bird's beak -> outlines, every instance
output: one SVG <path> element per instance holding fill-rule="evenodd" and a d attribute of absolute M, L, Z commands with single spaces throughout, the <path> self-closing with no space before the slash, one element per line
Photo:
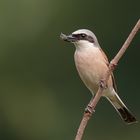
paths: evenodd
<path fill-rule="evenodd" d="M 66 35 L 62 33 L 61 32 L 60 37 L 61 39 L 68 42 L 75 42 L 76 40 L 76 38 L 71 35 Z"/>

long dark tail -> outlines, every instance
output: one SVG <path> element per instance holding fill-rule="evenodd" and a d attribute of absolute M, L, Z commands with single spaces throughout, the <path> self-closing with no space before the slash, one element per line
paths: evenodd
<path fill-rule="evenodd" d="M 115 94 L 112 99 L 112 96 L 111 98 L 107 97 L 107 98 L 111 103 L 114 107 L 122 119 L 122 120 L 128 124 L 136 123 L 138 121 L 136 119 L 125 105 L 117 94 L 116 92 Z"/>

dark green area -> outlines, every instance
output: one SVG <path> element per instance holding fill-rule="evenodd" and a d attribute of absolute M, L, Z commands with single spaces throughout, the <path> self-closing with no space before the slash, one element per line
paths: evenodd
<path fill-rule="evenodd" d="M 116 54 L 125 40 L 132 28 L 140 17 L 140 0 L 130 0 L 126 1 L 118 0 L 88 0 L 84 1 L 78 0 L 72 0 L 68 1 L 64 0 L 2 0 L 0 3 L 0 80 L 1 84 L 0 89 L 0 140 L 73 140 L 78 127 L 85 107 L 91 97 L 91 95 L 81 81 L 76 71 L 73 59 L 74 48 L 72 44 L 65 43 L 58 38 L 61 32 L 68 34 L 80 28 L 86 28 L 92 30 L 97 36 L 101 46 L 110 59 Z M 95 115 L 91 120 L 85 132 L 84 139 L 109 140 L 140 140 L 140 123 L 128 126 L 124 124 L 110 104 L 104 99 L 102 99 L 97 106 Z M 115 74 L 120 96 L 136 116 L 139 121 L 140 119 L 140 91 L 139 87 L 140 79 L 140 47 L 140 34 L 138 34 L 133 41 L 124 57 L 121 60 Z"/>

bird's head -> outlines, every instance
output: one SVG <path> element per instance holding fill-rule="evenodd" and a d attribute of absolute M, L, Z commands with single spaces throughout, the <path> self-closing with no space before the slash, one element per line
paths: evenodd
<path fill-rule="evenodd" d="M 64 35 L 66 34 L 61 33 L 60 38 L 65 41 L 69 42 L 74 43 L 75 46 L 79 48 L 83 47 L 92 46 L 97 47 L 99 46 L 98 41 L 96 37 L 93 32 L 89 31 L 91 30 L 83 29 L 79 29 L 81 30 L 78 30 L 69 35 Z"/>

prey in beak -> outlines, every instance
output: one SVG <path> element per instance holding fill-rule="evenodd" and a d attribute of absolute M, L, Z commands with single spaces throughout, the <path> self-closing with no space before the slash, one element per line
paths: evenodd
<path fill-rule="evenodd" d="M 70 35 L 66 35 L 62 33 L 61 32 L 60 37 L 61 39 L 68 42 L 76 42 L 77 40 L 77 38 L 71 34 Z"/>

